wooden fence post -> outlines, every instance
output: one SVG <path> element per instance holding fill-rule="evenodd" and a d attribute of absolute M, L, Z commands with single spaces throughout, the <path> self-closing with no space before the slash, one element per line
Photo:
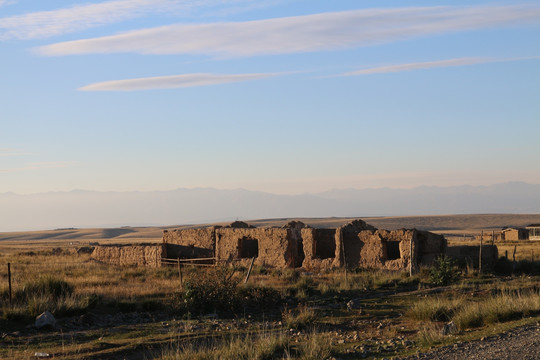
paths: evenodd
<path fill-rule="evenodd" d="M 255 257 L 253 257 L 251 261 L 251 263 L 246 276 L 244 283 L 247 283 L 249 279 L 252 269 L 254 263 Z"/>
<path fill-rule="evenodd" d="M 517 245 L 514 246 L 513 255 L 513 262 L 512 273 L 514 273 L 516 266 L 515 256 L 517 248 Z"/>
<path fill-rule="evenodd" d="M 479 255 L 479 274 L 483 273 L 482 272 L 482 256 L 483 238 L 483 233 L 482 236 L 480 240 Z"/>
<path fill-rule="evenodd" d="M 12 305 L 12 289 L 11 272 L 11 265 L 8 261 L 7 268 L 8 266 L 8 274 L 9 292 L 9 297 L 10 305 Z"/>
<path fill-rule="evenodd" d="M 180 282 L 180 285 L 183 286 L 183 276 L 181 266 L 180 259 L 179 257 L 177 262 L 178 268 Z"/>
<path fill-rule="evenodd" d="M 413 261 L 415 260 L 413 256 L 413 241 L 412 237 L 411 237 L 409 245 L 409 257 L 410 255 L 409 264 L 409 276 L 412 277 L 413 275 Z"/>

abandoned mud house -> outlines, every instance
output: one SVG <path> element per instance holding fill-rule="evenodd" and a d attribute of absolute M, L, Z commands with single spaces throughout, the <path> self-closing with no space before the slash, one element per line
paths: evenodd
<path fill-rule="evenodd" d="M 238 261 L 247 264 L 255 257 L 255 264 L 278 268 L 286 268 L 323 269 L 343 266 L 395 270 L 415 268 L 422 264 L 430 264 L 438 256 L 446 252 L 446 241 L 443 236 L 425 231 L 403 229 L 391 231 L 377 229 L 361 220 L 356 220 L 348 224 L 337 228 L 313 228 L 297 221 L 290 222 L 282 227 L 268 227 L 254 228 L 242 222 L 237 222 L 225 227 L 215 226 L 204 228 L 165 230 L 163 236 L 163 247 L 168 258 L 197 258 L 214 257 L 218 261 Z"/>

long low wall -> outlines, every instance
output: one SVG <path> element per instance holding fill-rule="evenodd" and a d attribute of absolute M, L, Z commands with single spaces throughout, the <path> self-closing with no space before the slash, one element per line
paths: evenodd
<path fill-rule="evenodd" d="M 156 245 L 110 246 L 97 246 L 92 255 L 95 260 L 115 265 L 146 266 L 161 266 L 161 258 L 215 258 L 222 261 L 234 261 L 248 265 L 254 257 L 255 264 L 275 268 L 302 268 L 312 271 L 316 271 L 342 267 L 396 270 L 415 270 L 419 264 L 428 265 L 438 256 L 445 253 L 446 241 L 443 236 L 424 231 L 402 229 L 390 231 L 377 229 L 361 220 L 356 220 L 341 227 L 330 229 L 309 227 L 298 221 L 293 221 L 282 227 L 267 227 L 255 228 L 245 223 L 237 222 L 225 227 L 216 226 L 200 228 L 189 228 L 164 231 L 162 244 Z"/>
<path fill-rule="evenodd" d="M 92 253 L 91 258 L 99 262 L 115 265 L 124 266 L 136 266 L 159 267 L 161 266 L 161 259 L 167 257 L 165 247 L 161 244 L 152 244 L 150 245 L 122 245 L 96 246 Z"/>

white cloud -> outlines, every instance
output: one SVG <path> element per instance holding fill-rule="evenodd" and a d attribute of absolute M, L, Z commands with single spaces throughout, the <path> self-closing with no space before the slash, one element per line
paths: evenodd
<path fill-rule="evenodd" d="M 279 75 L 278 73 L 263 73 L 241 74 L 208 74 L 201 73 L 197 74 L 188 74 L 153 77 L 109 81 L 90 84 L 79 88 L 79 90 L 86 91 L 133 91 L 140 90 L 163 89 L 179 88 L 194 87 L 229 83 L 268 78 Z"/>
<path fill-rule="evenodd" d="M 505 59 L 483 58 L 466 57 L 462 58 L 458 58 L 425 62 L 408 63 L 404 64 L 398 64 L 383 66 L 367 68 L 345 73 L 337 76 L 353 76 L 374 74 L 381 73 L 390 73 L 426 69 L 446 67 L 450 67 L 471 65 L 488 63 L 503 62 L 508 62 L 533 59 L 539 59 L 540 57 L 534 57 L 512 58 Z"/>
<path fill-rule="evenodd" d="M 38 48 L 37 52 L 47 56 L 99 53 L 181 54 L 200 54 L 229 57 L 238 57 L 271 54 L 295 53 L 342 49 L 459 31 L 510 25 L 522 25 L 526 23 L 540 23 L 540 6 L 438 7 L 379 9 L 358 10 L 252 21 L 204 24 L 182 24 L 132 31 L 111 36 L 58 43 Z"/>
<path fill-rule="evenodd" d="M 15 3 L 19 0 L 0 0 L 0 7 L 7 5 L 10 5 Z"/>
<path fill-rule="evenodd" d="M 43 169 L 60 168 L 66 167 L 70 166 L 74 164 L 74 162 L 68 161 L 54 161 L 50 162 L 34 162 L 26 164 L 20 167 L 4 168 L 0 168 L 0 173 L 12 173 L 26 171 Z"/>
<path fill-rule="evenodd" d="M 0 18 L 0 40 L 15 39 L 25 39 L 44 38 L 83 30 L 94 27 L 115 23 L 126 20 L 141 17 L 153 13 L 179 14 L 190 15 L 199 9 L 233 5 L 249 3 L 256 0 L 131 0 L 115 0 L 96 3 L 89 3 L 55 10 L 35 12 Z M 0 0 L 0 6 L 7 1 Z"/>

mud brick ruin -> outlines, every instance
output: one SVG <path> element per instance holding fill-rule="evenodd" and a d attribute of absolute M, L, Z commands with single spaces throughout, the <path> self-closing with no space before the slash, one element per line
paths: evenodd
<path fill-rule="evenodd" d="M 337 228 L 314 228 L 297 221 L 292 221 L 282 227 L 266 227 L 256 228 L 243 222 L 235 222 L 226 227 L 215 226 L 211 227 L 169 230 L 164 230 L 162 249 L 167 258 L 204 258 L 215 257 L 217 261 L 239 261 L 246 265 L 255 257 L 255 264 L 275 268 L 302 268 L 307 270 L 326 269 L 345 266 L 350 267 L 396 270 L 414 270 L 420 265 L 430 265 L 436 257 L 445 253 L 447 245 L 443 236 L 425 231 L 403 229 L 390 231 L 377 229 L 361 220 L 356 220 L 348 224 Z"/>

